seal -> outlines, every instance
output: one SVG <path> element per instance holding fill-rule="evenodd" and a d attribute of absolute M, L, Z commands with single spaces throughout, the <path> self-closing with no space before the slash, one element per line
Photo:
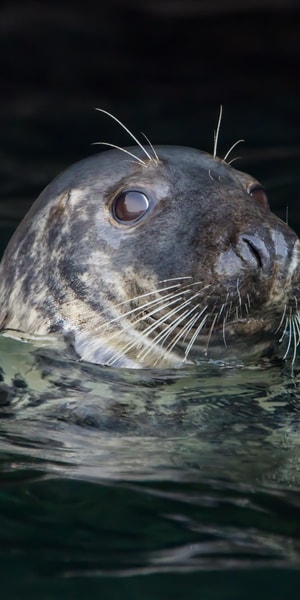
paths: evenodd
<path fill-rule="evenodd" d="M 141 145 L 120 150 L 111 149 L 76 163 L 55 179 L 40 195 L 14 234 L 4 254 L 0 269 L 0 329 L 11 329 L 40 335 L 61 333 L 71 339 L 78 356 L 89 362 L 124 367 L 176 367 L 186 363 L 196 363 L 205 357 L 219 359 L 263 356 L 275 353 L 294 360 L 300 337 L 298 305 L 300 282 L 299 239 L 291 229 L 271 212 L 266 195 L 261 185 L 249 175 L 235 170 L 223 160 L 198 150 L 184 147 Z"/>

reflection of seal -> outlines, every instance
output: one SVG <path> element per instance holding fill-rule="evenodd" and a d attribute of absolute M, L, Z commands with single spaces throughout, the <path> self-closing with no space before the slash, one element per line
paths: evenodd
<path fill-rule="evenodd" d="M 70 168 L 45 189 L 15 233 L 5 253 L 0 270 L 0 322 L 3 328 L 12 328 L 32 333 L 69 332 L 79 356 L 91 362 L 121 366 L 168 366 L 196 360 L 202 356 L 223 357 L 270 351 L 279 341 L 284 341 L 283 355 L 295 351 L 300 335 L 297 307 L 299 292 L 299 240 L 290 228 L 270 212 L 262 187 L 249 176 L 233 169 L 222 160 L 193 149 L 177 147 L 157 147 L 157 155 L 147 147 L 144 155 L 141 148 L 127 148 L 127 154 L 111 150 L 79 162 Z"/>

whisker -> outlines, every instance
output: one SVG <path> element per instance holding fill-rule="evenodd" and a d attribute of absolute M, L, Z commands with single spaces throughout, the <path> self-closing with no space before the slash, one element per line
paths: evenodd
<path fill-rule="evenodd" d="M 176 299 L 174 299 L 174 296 L 170 295 L 169 298 L 172 298 L 171 302 L 165 303 L 161 305 L 160 304 L 153 310 L 148 313 L 144 314 L 140 317 L 134 321 L 129 323 L 127 326 L 122 328 L 122 331 L 125 332 L 132 328 L 139 323 L 145 320 L 154 315 L 158 312 L 169 307 L 178 302 L 178 295 L 176 295 Z M 138 340 L 131 340 L 118 352 L 117 356 L 113 357 L 113 362 L 110 361 L 106 364 L 114 364 L 118 358 L 128 351 L 133 349 L 141 339 L 139 336 Z M 153 324 L 149 325 L 142 333 L 143 337 L 147 336 L 151 331 L 151 330 L 156 328 L 159 323 L 164 320 L 165 316 L 164 315 Z M 114 338 L 120 335 L 119 330 L 109 337 L 110 342 Z M 165 300 L 166 296 L 162 299 Z"/>
<path fill-rule="evenodd" d="M 158 333 L 152 341 L 149 348 L 145 352 L 140 353 L 139 357 L 143 360 L 153 349 L 159 345 L 162 347 L 165 340 L 170 336 L 172 332 L 188 314 L 190 310 L 188 310 L 181 314 L 171 323 L 169 323 L 163 331 Z M 180 306 L 177 310 L 181 310 Z M 155 362 L 157 363 L 159 359 Z"/>
<path fill-rule="evenodd" d="M 280 344 L 283 340 L 285 336 L 287 329 L 289 321 L 287 316 L 286 319 L 286 320 L 284 329 L 282 334 L 280 338 L 279 337 L 279 342 Z"/>
<path fill-rule="evenodd" d="M 291 344 L 292 337 L 291 324 L 291 319 L 288 319 L 288 326 L 289 324 L 288 332 L 288 336 L 289 336 L 287 348 L 285 353 L 283 357 L 283 360 L 285 360 L 289 353 L 290 348 Z"/>
<path fill-rule="evenodd" d="M 227 301 L 226 302 L 222 304 L 219 310 L 218 317 L 219 318 L 220 318 L 223 311 L 226 305 Z M 228 295 L 227 293 L 227 297 L 228 299 Z"/>
<path fill-rule="evenodd" d="M 239 279 L 237 279 L 237 291 L 239 303 L 240 308 L 242 307 L 242 303 L 239 287 Z"/>
<path fill-rule="evenodd" d="M 227 310 L 224 317 L 222 327 L 222 331 L 223 339 L 225 347 L 227 347 L 226 336 L 226 332 L 225 327 L 226 329 L 226 324 L 228 316 L 228 310 Z"/>
<path fill-rule="evenodd" d="M 297 315 L 296 314 L 293 318 L 295 329 L 298 335 L 296 345 L 298 346 L 300 342 L 300 334 L 299 319 Z"/>
<path fill-rule="evenodd" d="M 296 296 L 294 296 L 295 306 L 296 311 L 298 312 L 298 301 Z"/>
<path fill-rule="evenodd" d="M 182 286 L 179 283 L 174 285 L 155 289 L 149 292 L 144 293 L 128 299 L 124 301 L 114 304 L 114 308 L 116 308 L 129 303 L 154 294 L 159 293 L 173 289 L 177 289 L 181 287 L 181 291 L 188 294 L 189 290 L 186 285 Z M 178 280 L 186 279 L 190 279 L 192 277 L 189 276 L 185 277 L 172 278 L 163 280 L 159 280 L 158 283 L 165 283 Z M 128 313 L 124 313 L 114 319 L 117 320 L 122 318 L 128 315 L 132 311 L 128 311 Z M 199 282 L 195 282 L 187 285 L 188 287 L 199 285 Z M 112 309 L 108 308 L 103 310 L 99 315 L 102 315 Z M 143 308 L 147 307 L 147 303 L 141 307 L 134 308 L 133 311 Z M 201 289 L 203 291 L 211 286 L 208 285 Z M 150 302 L 161 301 L 156 299 Z M 167 299 L 167 295 L 162 297 Z M 109 321 L 109 325 L 112 321 Z"/>
<path fill-rule="evenodd" d="M 239 139 L 232 145 L 226 154 L 223 159 L 223 160 L 225 163 L 227 159 L 232 151 L 238 144 L 243 143 L 246 141 L 243 139 Z M 233 159 L 227 164 L 232 164 L 230 163 L 234 161 L 232 160 L 237 160 L 238 157 Z"/>
<path fill-rule="evenodd" d="M 160 298 L 156 298 L 145 304 L 136 307 L 125 313 L 116 317 L 107 323 L 104 324 L 104 326 L 108 326 L 112 323 L 130 315 L 135 312 L 144 309 L 153 304 L 157 304 L 170 298 L 180 298 L 181 295 L 187 294 L 191 291 L 191 287 L 200 284 L 197 282 L 189 284 L 191 285 L 187 286 L 183 286 L 177 294 L 172 293 L 164 295 Z M 144 297 L 149 295 L 162 292 L 180 287 L 180 284 L 176 284 L 176 285 L 163 288 L 156 290 L 153 292 L 147 292 L 146 294 L 142 294 L 124 302 L 120 302 L 120 304 L 115 304 L 115 307 L 120 306 L 127 303 Z M 182 306 L 186 305 L 186 303 L 198 297 L 201 293 L 207 289 L 211 285 L 207 285 L 202 288 L 195 294 L 186 300 Z M 166 307 L 161 305 L 160 310 Z M 146 316 L 150 316 L 148 312 Z M 167 278 L 166 281 L 170 281 Z"/>
<path fill-rule="evenodd" d="M 211 338 L 216 321 L 218 317 L 218 314 L 216 314 L 211 325 L 208 335 L 207 340 L 205 351 L 205 355 L 207 355 L 208 351 L 208 349 Z"/>
<path fill-rule="evenodd" d="M 217 154 L 217 150 L 219 134 L 222 117 L 223 108 L 221 104 L 220 107 L 218 121 L 216 130 L 214 133 L 214 138 L 213 153 L 213 157 L 216 158 Z"/>
<path fill-rule="evenodd" d="M 274 330 L 274 335 L 276 335 L 280 329 L 283 323 L 286 313 L 287 307 L 285 303 L 283 313 L 279 324 L 275 331 Z M 281 340 L 280 338 L 279 343 Z"/>
<path fill-rule="evenodd" d="M 195 316 L 191 317 L 189 321 L 186 324 L 176 335 L 166 348 L 166 355 L 169 355 L 172 351 L 174 347 L 178 344 L 181 338 L 182 338 L 183 343 L 185 341 L 186 337 L 191 329 L 198 318 L 198 314 Z M 195 309 L 199 307 L 199 304 L 190 311 L 186 311 L 183 318 L 187 318 L 189 314 L 191 314 L 194 310 Z M 159 359 L 154 363 L 157 364 L 158 360 Z"/>
<path fill-rule="evenodd" d="M 109 321 L 97 328 L 97 331 L 108 327 L 113 323 L 126 317 L 130 316 L 135 313 L 139 314 L 146 308 L 150 306 L 156 306 L 153 310 L 144 314 L 136 319 L 135 321 L 129 322 L 127 326 L 121 328 L 123 332 L 133 329 L 135 325 L 151 317 L 161 310 L 167 309 L 179 301 L 187 293 L 191 291 L 187 286 L 183 286 L 183 288 L 177 293 L 172 292 L 159 298 L 146 303 L 144 305 L 136 307 Z M 107 362 L 108 366 L 114 364 L 121 356 L 141 343 L 141 336 L 137 339 L 131 340 L 124 345 L 122 349 Z M 194 298 L 200 295 L 209 285 L 207 285 L 182 303 L 171 312 L 167 316 L 175 314 L 190 302 Z M 146 337 L 165 320 L 166 315 L 162 315 L 156 322 L 148 326 L 142 333 L 143 338 Z M 154 290 L 157 292 L 180 287 L 178 283 L 173 286 L 168 286 L 168 288 L 161 288 L 161 290 Z M 119 329 L 110 335 L 109 340 L 110 341 L 120 335 Z M 141 297 L 149 295 L 151 293 L 147 293 L 136 297 L 137 300 Z M 163 281 L 169 281 L 183 278 L 173 278 L 171 279 L 161 280 Z M 190 287 L 193 285 L 199 285 L 199 282 L 194 282 Z"/>
<path fill-rule="evenodd" d="M 100 108 L 96 108 L 97 111 L 102 112 L 102 113 L 107 115 L 120 125 L 129 135 L 141 149 L 150 161 L 154 159 L 153 158 L 148 152 L 135 135 L 116 117 L 112 114 L 105 110 Z"/>
<path fill-rule="evenodd" d="M 171 295 L 172 301 L 157 307 L 149 313 L 147 313 L 129 325 L 128 325 L 127 329 L 131 328 L 140 322 L 152 316 L 157 312 L 161 310 L 165 309 L 177 302 L 178 302 L 178 295 L 176 295 L 176 299 L 174 301 L 174 296 Z M 115 363 L 117 359 L 125 353 L 133 349 L 137 344 L 141 342 L 141 337 L 139 337 L 138 340 L 131 340 L 121 349 L 117 355 L 110 360 L 107 364 L 111 365 Z M 151 331 L 156 329 L 165 319 L 165 314 L 156 321 L 147 327 L 142 333 L 143 338 L 147 337 Z M 168 315 L 180 310 L 182 304 L 171 311 Z M 122 331 L 126 331 L 125 327 Z M 139 358 L 139 353 L 136 357 Z"/>
<path fill-rule="evenodd" d="M 108 327 L 113 323 L 126 317 L 133 313 L 146 308 L 156 303 L 159 303 L 173 296 L 173 292 L 165 295 L 160 298 L 156 298 L 140 306 L 138 306 L 120 315 L 97 327 L 96 330 L 97 332 L 106 327 Z M 173 289 L 177 289 L 180 287 L 180 283 L 175 285 L 163 288 L 157 289 L 153 291 L 142 294 L 121 302 L 114 305 L 114 309 L 115 308 L 128 304 L 134 301 L 139 300 L 153 294 Z M 99 313 L 99 317 L 103 315 L 111 309 L 110 307 L 105 309 Z M 181 290 L 180 293 L 188 293 L 189 290 Z"/>
<path fill-rule="evenodd" d="M 297 333 L 295 323 L 295 321 L 293 317 L 291 324 L 292 324 L 293 334 L 294 347 L 292 361 L 292 365 L 294 364 L 296 357 L 297 351 L 297 347 L 299 343 L 299 329 L 298 332 L 298 341 L 297 338 Z"/>
<path fill-rule="evenodd" d="M 147 136 L 144 132 L 141 132 L 141 133 L 145 138 L 149 145 L 153 153 L 153 157 L 156 162 L 159 163 L 159 158 L 156 151 L 154 147 Z"/>
<path fill-rule="evenodd" d="M 201 313 L 197 313 L 187 325 L 188 325 L 187 329 L 183 338 L 183 342 L 184 342 L 186 338 L 195 324 L 202 314 L 203 311 L 199 312 Z"/>
<path fill-rule="evenodd" d="M 227 294 L 225 303 L 222 304 L 217 314 L 217 322 L 221 317 L 222 313 L 227 303 L 228 297 L 228 292 Z M 227 345 L 226 342 L 224 334 L 225 334 L 224 329 L 224 317 L 223 320 L 222 326 L 223 332 L 223 338 L 225 347 Z M 225 319 L 227 318 L 225 314 Z"/>
<path fill-rule="evenodd" d="M 231 166 L 233 163 L 234 162 L 241 159 L 243 157 L 239 156 L 236 156 L 238 157 L 235 157 L 229 161 L 228 160 L 227 165 Z"/>
<path fill-rule="evenodd" d="M 191 276 L 183 276 L 181 277 L 174 277 L 166 279 L 160 280 L 159 279 L 158 283 L 162 283 L 171 281 L 175 281 L 185 279 L 190 279 L 193 277 Z M 196 283 L 198 283 L 197 281 Z"/>
<path fill-rule="evenodd" d="M 118 150 L 130 156 L 134 159 L 139 163 L 144 166 L 146 165 L 146 162 L 141 159 L 131 152 L 124 148 L 112 143 L 101 141 L 97 141 L 99 142 L 95 142 L 91 145 L 104 145 Z"/>
<path fill-rule="evenodd" d="M 208 314 L 206 314 L 196 329 L 186 349 L 184 359 L 186 361 L 191 350 L 193 345 L 205 323 L 208 317 Z M 207 304 L 199 314 L 198 317 L 200 318 L 204 313 L 207 309 L 208 307 Z"/>
<path fill-rule="evenodd" d="M 297 330 L 299 334 L 299 340 L 298 344 L 300 341 L 300 323 L 299 316 L 297 313 L 294 317 L 295 322 L 297 329 Z"/>
<path fill-rule="evenodd" d="M 194 315 L 175 336 L 171 342 L 170 342 L 166 348 L 167 353 L 170 353 L 174 347 L 183 336 L 185 336 L 184 339 L 188 333 L 188 329 L 191 328 L 191 322 L 195 321 L 198 315 Z M 199 305 L 196 305 L 188 311 L 187 310 L 179 321 L 178 320 L 176 326 L 183 320 L 187 318 L 199 308 Z"/>
<path fill-rule="evenodd" d="M 174 328 L 176 328 L 178 324 L 178 319 L 180 323 L 182 319 L 180 314 L 173 322 L 167 325 L 164 331 L 158 333 L 153 339 L 149 348 L 142 351 L 142 353 L 139 353 L 138 357 L 145 358 L 149 353 L 157 344 L 163 340 L 167 339 Z M 162 317 L 155 323 L 151 327 L 146 329 L 143 334 L 147 333 L 147 336 L 153 330 L 157 329 L 158 326 L 165 321 L 165 319 L 175 316 L 177 312 L 181 311 L 184 308 L 191 303 L 192 300 L 199 296 L 202 290 L 196 293 L 193 297 L 187 299 L 186 301 L 166 315 L 162 315 Z M 189 312 L 188 310 L 184 315 L 184 318 Z"/>

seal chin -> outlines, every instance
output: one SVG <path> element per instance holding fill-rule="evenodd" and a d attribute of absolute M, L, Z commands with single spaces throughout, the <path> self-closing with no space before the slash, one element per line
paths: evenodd
<path fill-rule="evenodd" d="M 0 323 L 2 328 L 12 328 L 35 334 L 62 333 L 70 337 L 78 355 L 86 361 L 120 367 L 175 367 L 188 363 L 196 363 L 204 357 L 250 359 L 273 353 L 295 360 L 296 350 L 300 340 L 300 319 L 298 311 L 300 280 L 300 246 L 298 236 L 270 211 L 266 195 L 259 183 L 250 176 L 235 170 L 219 159 L 194 149 L 162 146 L 144 153 L 142 147 L 104 152 L 74 165 L 50 184 L 34 204 L 9 243 L 0 266 Z"/>

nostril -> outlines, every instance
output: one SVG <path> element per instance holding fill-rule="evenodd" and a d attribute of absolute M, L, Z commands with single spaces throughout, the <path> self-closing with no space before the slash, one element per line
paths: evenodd
<path fill-rule="evenodd" d="M 251 236 L 246 236 L 242 238 L 242 241 L 246 243 L 248 248 L 248 251 L 249 249 L 252 256 L 253 257 L 254 257 L 257 264 L 260 269 L 263 269 L 264 265 L 263 257 L 264 257 L 266 253 L 266 249 L 262 241 L 257 238 L 255 238 Z"/>

